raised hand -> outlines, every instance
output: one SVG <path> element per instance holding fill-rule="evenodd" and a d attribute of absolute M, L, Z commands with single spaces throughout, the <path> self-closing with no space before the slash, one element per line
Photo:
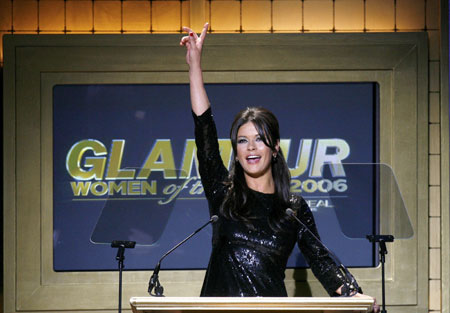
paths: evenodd
<path fill-rule="evenodd" d="M 188 35 L 181 38 L 180 45 L 182 46 L 186 46 L 187 50 L 186 57 L 186 61 L 190 67 L 195 66 L 200 66 L 203 43 L 205 39 L 209 26 L 206 22 L 199 37 L 192 29 L 187 27 L 183 27 L 183 31 L 187 31 Z"/>

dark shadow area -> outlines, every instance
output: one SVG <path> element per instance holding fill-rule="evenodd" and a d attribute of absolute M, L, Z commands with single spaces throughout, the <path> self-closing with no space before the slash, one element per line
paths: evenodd
<path fill-rule="evenodd" d="M 307 268 L 295 268 L 294 271 L 293 277 L 296 283 L 295 285 L 295 289 L 294 296 L 297 297 L 311 297 L 312 293 L 309 284 L 302 282 L 306 282 L 308 277 Z M 301 258 L 303 259 L 303 258 L 300 254 L 297 260 Z"/>
<path fill-rule="evenodd" d="M 1 247 L 0 251 L 1 255 L 1 266 L 0 277 L 1 281 L 0 286 L 0 312 L 3 312 L 3 270 L 4 272 L 3 263 L 3 214 L 1 214 L 0 226 L 1 230 L 0 232 L 1 234 L 1 238 L 0 243 Z M 2 109 L 0 114 L 1 118 L 1 128 L 3 131 L 3 112 L 4 108 L 3 95 L 3 67 L 4 66 L 0 65 L 0 100 L 2 104 Z M 3 143 L 0 147 L 1 162 L 2 166 L 0 170 L 0 171 L 2 175 L 2 179 L 0 184 L 2 192 L 1 193 L 1 201 L 3 205 L 3 148 Z"/>
<path fill-rule="evenodd" d="M 306 282 L 308 276 L 307 273 L 306 269 L 296 269 L 294 270 L 294 274 L 293 276 L 296 282 L 294 296 L 297 297 L 312 297 L 312 293 L 309 284 L 303 284 L 303 282 Z"/>

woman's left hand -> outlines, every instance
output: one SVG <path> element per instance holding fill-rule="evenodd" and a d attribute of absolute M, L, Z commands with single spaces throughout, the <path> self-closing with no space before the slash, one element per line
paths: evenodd
<path fill-rule="evenodd" d="M 351 297 L 363 299 L 372 299 L 374 300 L 374 304 L 372 310 L 372 312 L 377 313 L 381 312 L 380 311 L 380 307 L 377 303 L 375 298 L 368 295 L 363 294 L 359 293 L 357 293 Z"/>
<path fill-rule="evenodd" d="M 183 31 L 188 32 L 188 36 L 181 37 L 180 46 L 186 46 L 187 50 L 186 57 L 186 61 L 189 66 L 200 66 L 201 60 L 201 52 L 203 47 L 203 43 L 207 34 L 209 26 L 206 22 L 200 35 L 198 35 L 191 29 L 187 27 L 183 27 Z"/>

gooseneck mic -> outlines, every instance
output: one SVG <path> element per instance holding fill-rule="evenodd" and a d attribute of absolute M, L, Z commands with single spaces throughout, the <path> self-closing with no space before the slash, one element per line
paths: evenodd
<path fill-rule="evenodd" d="M 162 260 L 176 249 L 195 235 L 208 225 L 212 223 L 214 223 L 218 220 L 218 216 L 216 215 L 212 215 L 209 221 L 199 228 L 186 238 L 164 254 L 161 258 L 157 264 L 149 281 L 148 292 L 151 296 L 156 296 L 163 297 L 163 293 L 164 289 L 162 285 L 160 284 L 158 276 Z M 155 294 L 152 294 L 153 289 L 155 289 Z"/>
<path fill-rule="evenodd" d="M 358 292 L 362 293 L 361 289 L 358 285 L 354 277 L 342 263 L 336 255 L 329 249 L 327 247 L 305 224 L 297 217 L 292 209 L 288 208 L 285 212 L 289 216 L 293 218 L 310 233 L 315 240 L 328 252 L 335 263 L 343 272 L 343 273 L 347 279 L 350 283 L 350 287 Z M 349 296 L 348 294 L 344 296 Z"/>

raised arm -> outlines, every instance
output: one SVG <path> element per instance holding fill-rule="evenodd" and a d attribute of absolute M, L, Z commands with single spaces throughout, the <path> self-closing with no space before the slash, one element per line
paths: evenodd
<path fill-rule="evenodd" d="M 210 104 L 204 86 L 201 65 L 201 59 L 202 49 L 209 25 L 207 22 L 199 36 L 188 27 L 183 27 L 184 31 L 188 32 L 188 36 L 184 36 L 180 41 L 180 45 L 187 47 L 186 60 L 189 66 L 190 92 L 192 110 L 198 117 L 210 107 Z"/>

